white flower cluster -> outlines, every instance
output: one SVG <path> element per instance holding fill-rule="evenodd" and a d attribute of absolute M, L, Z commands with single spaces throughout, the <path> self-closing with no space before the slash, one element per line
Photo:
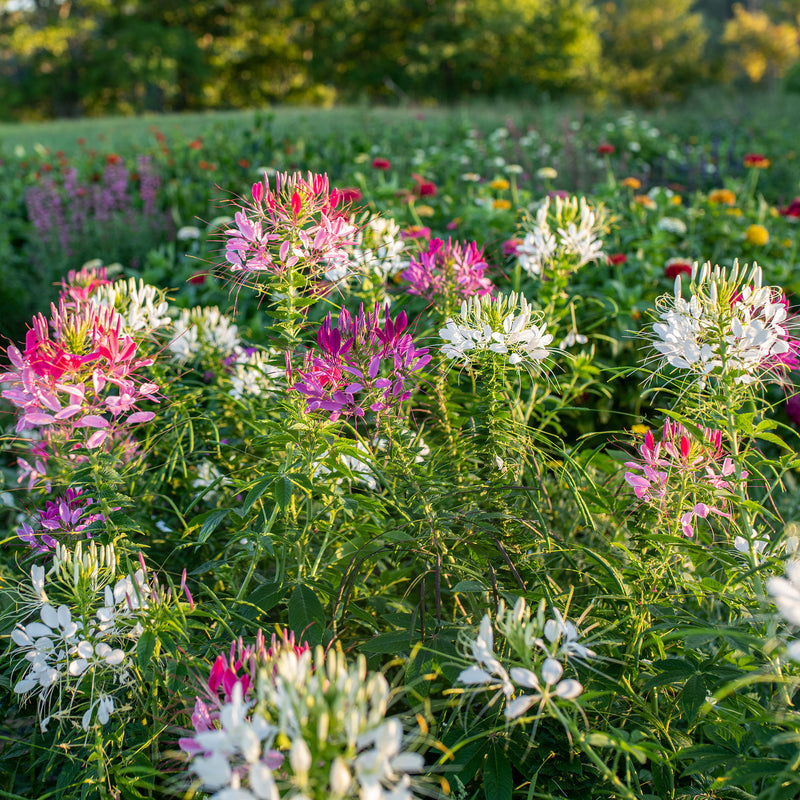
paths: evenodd
<path fill-rule="evenodd" d="M 516 255 L 521 268 L 530 275 L 541 276 L 558 261 L 563 269 L 566 264 L 571 271 L 603 256 L 603 244 L 600 236 L 604 228 L 604 214 L 602 208 L 592 208 L 584 197 L 548 197 L 538 209 L 533 227 L 527 232 L 522 242 L 516 249 Z"/>
<path fill-rule="evenodd" d="M 139 332 L 147 333 L 173 324 L 169 314 L 169 305 L 165 298 L 165 291 L 145 283 L 140 279 L 129 278 L 127 281 L 119 280 L 111 284 L 102 285 L 97 288 L 94 297 L 99 305 L 113 307 L 123 318 L 127 331 L 132 334 Z"/>
<path fill-rule="evenodd" d="M 447 342 L 442 348 L 443 355 L 451 359 L 463 359 L 466 364 L 482 353 L 490 352 L 508 356 L 508 364 L 515 365 L 525 362 L 540 362 L 548 357 L 553 335 L 546 332 L 546 323 L 537 324 L 533 317 L 533 311 L 525 298 L 512 292 L 507 295 L 472 297 L 462 303 L 459 318 L 448 318 L 445 328 L 440 329 L 439 336 Z"/>
<path fill-rule="evenodd" d="M 382 283 L 400 272 L 408 266 L 408 259 L 403 257 L 405 242 L 400 236 L 400 227 L 394 219 L 377 216 L 369 216 L 366 220 L 362 220 L 353 238 L 353 244 L 348 249 L 350 259 L 349 263 L 342 263 L 332 266 L 325 274 L 326 279 L 333 282 L 340 282 L 355 273 L 362 280 L 370 277 Z"/>
<path fill-rule="evenodd" d="M 677 236 L 685 236 L 687 232 L 687 228 L 686 223 L 682 220 L 677 218 L 665 216 L 660 219 L 656 225 L 657 229 Z"/>
<path fill-rule="evenodd" d="M 674 295 L 660 298 L 657 302 L 661 321 L 653 324 L 654 348 L 663 356 L 660 369 L 667 364 L 691 372 L 702 386 L 709 376 L 732 379 L 735 384 L 749 386 L 780 363 L 780 357 L 790 352 L 790 337 L 786 327 L 787 307 L 781 291 L 774 287 L 762 286 L 762 270 L 755 263 L 745 281 L 746 265 L 741 270 L 736 262 L 729 275 L 723 267 L 712 268 L 707 262 L 700 270 L 695 262 L 692 273 L 691 296 L 687 302 L 682 296 L 681 276 L 676 277 Z"/>
<path fill-rule="evenodd" d="M 196 752 L 189 769 L 198 776 L 205 791 L 214 792 L 210 800 L 278 800 L 282 796 L 312 800 L 359 798 L 363 800 L 413 800 L 410 774 L 420 771 L 425 764 L 421 755 L 404 749 L 402 724 L 395 718 L 386 717 L 391 687 L 380 673 L 368 673 L 363 657 L 349 665 L 342 653 L 332 650 L 327 653 L 320 646 L 315 653 L 283 650 L 274 666 L 259 673 L 258 705 L 251 709 L 242 699 L 241 682 L 234 686 L 231 702 L 222 707 L 218 726 L 196 734 L 188 749 Z M 272 749 L 275 742 L 289 750 L 286 759 Z"/>
<path fill-rule="evenodd" d="M 141 611 L 146 608 L 152 591 L 142 570 L 115 580 L 116 562 L 113 545 L 97 547 L 93 542 L 86 549 L 79 542 L 73 553 L 58 545 L 51 569 L 46 574 L 44 566 L 33 566 L 31 570 L 32 610 L 38 614 L 38 619 L 18 624 L 12 633 L 17 663 L 25 665 L 25 670 L 14 686 L 15 694 L 38 697 L 41 729 L 45 731 L 51 719 L 67 720 L 74 716 L 74 709 L 86 708 L 79 721 L 85 731 L 94 723 L 105 724 L 114 710 L 113 685 L 124 686 L 131 681 L 131 654 L 142 631 Z M 63 589 L 76 601 L 74 606 L 51 603 L 46 590 L 48 581 L 54 594 L 64 594 Z"/>
<path fill-rule="evenodd" d="M 787 622 L 794 626 L 800 627 L 800 561 L 794 560 L 786 564 L 786 577 L 775 576 L 768 579 L 767 584 L 767 590 L 772 597 L 780 613 Z M 786 653 L 790 659 L 800 662 L 800 640 L 794 640 L 787 646 Z"/>
<path fill-rule="evenodd" d="M 556 699 L 574 701 L 583 691 L 583 685 L 576 679 L 563 677 L 564 663 L 571 658 L 581 660 L 595 656 L 595 652 L 580 643 L 577 628 L 555 609 L 553 618 L 543 621 L 543 607 L 533 616 L 524 599 L 520 598 L 510 612 L 501 604 L 496 625 L 520 665 L 506 669 L 494 653 L 494 630 L 488 613 L 483 617 L 477 637 L 470 644 L 470 653 L 476 663 L 461 671 L 458 680 L 463 684 L 497 689 L 506 699 L 505 716 L 510 721 L 522 716 L 535 704 L 543 708 Z"/>
<path fill-rule="evenodd" d="M 272 350 L 266 351 L 248 348 L 236 347 L 234 351 L 234 360 L 229 364 L 232 387 L 228 394 L 235 399 L 242 399 L 246 397 L 259 397 L 266 396 L 276 391 L 285 377 L 286 372 L 285 367 L 277 367 L 269 363 L 272 356 L 277 355 L 277 351 Z"/>
<path fill-rule="evenodd" d="M 231 355 L 240 344 L 237 326 L 215 306 L 209 307 L 198 306 L 192 309 L 183 309 L 175 322 L 174 335 L 168 346 L 174 357 L 181 362 L 188 362 L 204 355 L 211 355 L 223 359 Z"/>

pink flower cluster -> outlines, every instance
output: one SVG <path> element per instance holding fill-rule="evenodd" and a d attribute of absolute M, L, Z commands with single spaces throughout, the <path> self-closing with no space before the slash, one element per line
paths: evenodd
<path fill-rule="evenodd" d="M 673 511 L 674 503 L 678 503 L 680 528 L 686 537 L 694 536 L 693 521 L 698 518 L 706 519 L 711 513 L 728 518 L 729 513 L 713 504 L 722 490 L 730 491 L 735 469 L 733 460 L 723 452 L 721 431 L 703 428 L 704 438 L 700 441 L 692 437 L 684 427 L 668 419 L 664 424 L 661 441 L 656 443 L 652 431 L 648 431 L 638 448 L 641 459 L 624 463 L 631 471 L 624 473 L 624 479 L 632 488 L 637 498 L 657 508 L 666 519 Z M 699 494 L 703 498 L 696 503 Z"/>
<path fill-rule="evenodd" d="M 226 230 L 226 259 L 232 273 L 240 273 L 244 279 L 260 273 L 279 275 L 297 265 L 310 277 L 348 260 L 346 246 L 352 244 L 356 229 L 346 208 L 336 208 L 344 198 L 336 188 L 331 189 L 326 175 L 310 174 L 305 179 L 298 173 L 278 173 L 275 178 L 275 188 L 271 190 L 267 176 L 252 187 L 252 199 L 244 202 L 234 216 L 235 227 Z"/>
<path fill-rule="evenodd" d="M 481 251 L 475 242 L 464 244 L 450 240 L 445 244 L 441 239 L 435 238 L 430 241 L 428 248 L 417 256 L 412 256 L 409 266 L 402 274 L 402 278 L 409 283 L 407 290 L 408 294 L 421 296 L 433 302 L 452 300 L 456 304 L 469 297 L 490 294 L 494 287 L 491 281 L 484 273 L 488 266 Z"/>
<path fill-rule="evenodd" d="M 106 519 L 101 513 L 91 513 L 92 498 L 83 495 L 81 489 L 68 488 L 63 496 L 58 496 L 46 501 L 44 507 L 35 510 L 34 514 L 37 518 L 33 524 L 23 523 L 17 530 L 18 538 L 38 553 L 51 552 L 58 543 L 64 544 L 84 531 L 91 523 Z M 92 538 L 88 531 L 84 533 L 84 538 Z"/>
<path fill-rule="evenodd" d="M 235 684 L 240 684 L 243 702 L 248 705 L 256 699 L 256 679 L 261 668 L 274 666 L 280 653 L 286 650 L 292 650 L 299 655 L 310 649 L 308 644 L 297 645 L 293 632 L 284 630 L 280 638 L 274 633 L 268 646 L 262 630 L 258 630 L 255 645 L 245 645 L 242 637 L 232 642 L 228 656 L 221 654 L 217 656 L 204 687 L 204 697 L 195 697 L 195 705 L 191 718 L 194 732 L 215 731 L 222 706 L 233 701 Z M 193 755 L 202 750 L 195 738 L 180 738 L 179 745 L 184 752 Z M 281 765 L 282 755 L 275 753 L 277 761 L 274 768 Z"/>
<path fill-rule="evenodd" d="M 297 370 L 299 380 L 290 387 L 306 396 L 308 412 L 320 410 L 329 412 L 333 421 L 342 415 L 364 417 L 366 408 L 379 414 L 410 398 L 414 375 L 431 360 L 427 348 L 416 348 L 410 333 L 406 332 L 407 319 L 404 311 L 392 321 L 387 304 L 383 310 L 377 302 L 372 313 L 365 313 L 363 303 L 355 317 L 342 308 L 335 324 L 330 313 L 317 332 L 317 350 L 308 352 L 302 369 Z"/>

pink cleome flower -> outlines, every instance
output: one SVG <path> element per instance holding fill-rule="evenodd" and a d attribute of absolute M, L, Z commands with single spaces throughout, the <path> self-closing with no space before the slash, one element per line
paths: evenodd
<path fill-rule="evenodd" d="M 451 297 L 458 302 L 473 296 L 482 296 L 491 293 L 494 287 L 490 279 L 484 274 L 488 266 L 481 251 L 475 242 L 464 244 L 450 240 L 445 244 L 441 239 L 435 238 L 429 243 L 428 249 L 417 256 L 411 256 L 409 267 L 402 273 L 402 278 L 409 283 L 406 293 L 424 297 L 434 302 Z"/>
<path fill-rule="evenodd" d="M 82 442 L 89 449 L 100 446 L 110 434 L 121 426 L 149 421 L 155 416 L 154 412 L 137 410 L 141 400 L 152 399 L 159 388 L 154 382 L 135 382 L 133 376 L 139 370 L 152 364 L 153 359 L 137 359 L 137 344 L 131 336 L 123 332 L 123 319 L 113 308 L 100 307 L 89 301 L 76 306 L 69 305 L 63 296 L 58 307 L 52 306 L 49 320 L 39 313 L 28 331 L 23 352 L 13 345 L 6 349 L 12 369 L 0 375 L 0 380 L 11 385 L 1 393 L 20 410 L 16 428 L 17 432 L 51 426 L 59 428 L 65 441 L 71 439 L 80 428 L 94 431 Z"/>
<path fill-rule="evenodd" d="M 91 538 L 91 534 L 85 530 L 91 523 L 106 519 L 101 513 L 91 513 L 92 498 L 83 495 L 81 489 L 68 488 L 63 496 L 57 496 L 45 502 L 45 506 L 34 511 L 32 524 L 25 522 L 17 530 L 18 538 L 38 553 L 52 552 L 57 543 L 67 543 L 79 534 L 83 533 L 83 538 Z"/>
<path fill-rule="evenodd" d="M 345 308 L 341 310 L 335 324 L 330 313 L 317 332 L 317 350 L 307 352 L 303 368 L 296 371 L 300 379 L 291 388 L 306 396 L 308 411 L 328 411 L 333 421 L 342 415 L 360 417 L 365 416 L 365 406 L 377 414 L 389 410 L 410 397 L 415 374 L 431 360 L 427 348 L 416 349 L 410 334 L 405 331 L 408 321 L 403 311 L 393 321 L 389 315 L 388 304 L 383 310 L 383 321 L 381 325 L 381 307 L 377 302 L 372 313 L 365 313 L 363 304 L 354 318 Z"/>
<path fill-rule="evenodd" d="M 346 246 L 352 244 L 356 228 L 346 207 L 338 207 L 345 198 L 336 188 L 331 189 L 327 176 L 309 173 L 305 179 L 298 173 L 277 173 L 273 190 L 267 177 L 253 185 L 250 200 L 242 201 L 234 215 L 235 227 L 226 230 L 226 259 L 230 272 L 245 281 L 260 274 L 279 275 L 294 267 L 301 269 L 311 278 L 317 277 L 333 264 L 348 260 Z"/>
<path fill-rule="evenodd" d="M 669 517 L 677 501 L 680 505 L 679 520 L 684 536 L 694 536 L 693 521 L 696 517 L 707 518 L 710 513 L 728 517 L 728 512 L 711 504 L 716 501 L 721 491 L 731 491 L 735 470 L 734 462 L 722 450 L 722 432 L 704 427 L 702 440 L 696 440 L 681 424 L 668 420 L 664 423 L 661 440 L 657 443 L 651 430 L 647 432 L 638 447 L 640 460 L 625 462 L 630 471 L 624 474 L 625 481 L 631 486 L 637 499 L 657 508 L 665 517 Z M 702 499 L 696 502 L 698 494 Z"/>

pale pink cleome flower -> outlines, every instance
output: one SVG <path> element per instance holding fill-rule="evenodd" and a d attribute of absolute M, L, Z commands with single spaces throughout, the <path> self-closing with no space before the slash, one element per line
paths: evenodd
<path fill-rule="evenodd" d="M 317 278 L 339 263 L 348 261 L 347 246 L 353 244 L 356 228 L 347 209 L 339 206 L 343 198 L 338 190 L 330 187 L 327 175 L 309 174 L 305 178 L 299 173 L 277 173 L 273 189 L 266 175 L 263 181 L 252 185 L 251 199 L 243 201 L 234 215 L 235 226 L 226 230 L 226 259 L 229 270 L 243 282 L 258 278 L 259 274 L 280 275 L 295 267 L 304 271 L 308 278 Z"/>
<path fill-rule="evenodd" d="M 734 462 L 722 449 L 722 435 L 720 431 L 704 428 L 702 441 L 692 437 L 684 427 L 671 420 L 665 420 L 661 441 L 656 442 L 652 431 L 648 431 L 638 446 L 640 460 L 625 462 L 629 470 L 623 476 L 638 499 L 656 508 L 665 519 L 672 513 L 673 501 L 680 502 L 678 520 L 683 534 L 690 539 L 694 534 L 693 522 L 696 518 L 707 519 L 710 514 L 729 517 L 729 513 L 715 504 L 720 494 L 725 491 L 731 491 L 736 472 Z"/>

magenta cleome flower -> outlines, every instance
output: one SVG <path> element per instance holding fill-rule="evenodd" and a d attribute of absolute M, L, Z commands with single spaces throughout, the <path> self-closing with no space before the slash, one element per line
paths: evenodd
<path fill-rule="evenodd" d="M 317 277 L 335 265 L 348 260 L 346 246 L 352 244 L 356 229 L 346 207 L 338 208 L 344 198 L 338 190 L 330 188 L 327 176 L 309 173 L 305 179 L 299 174 L 277 173 L 273 190 L 266 176 L 252 187 L 251 199 L 243 201 L 234 215 L 235 227 L 226 230 L 226 259 L 229 270 L 245 282 L 262 274 L 279 275 L 294 267 L 302 269 L 309 278 Z"/>
<path fill-rule="evenodd" d="M 411 258 L 409 267 L 402 273 L 402 278 L 409 283 L 406 293 L 423 297 L 437 304 L 443 303 L 448 306 L 456 307 L 461 301 L 473 296 L 483 296 L 491 293 L 494 287 L 491 281 L 484 273 L 488 266 L 481 251 L 475 242 L 464 244 L 450 240 L 445 244 L 441 239 L 435 238 L 430 243 L 427 250 Z"/>
<path fill-rule="evenodd" d="M 328 411 L 332 420 L 345 416 L 364 417 L 366 409 L 378 413 L 387 412 L 411 396 L 416 374 L 431 360 L 427 348 L 416 348 L 410 333 L 406 332 L 407 320 L 405 312 L 399 313 L 394 321 L 390 316 L 388 305 L 382 309 L 377 302 L 372 313 L 365 313 L 363 303 L 354 318 L 345 308 L 341 310 L 335 324 L 330 313 L 318 331 L 317 339 L 318 349 L 307 353 L 303 368 L 296 371 L 300 379 L 291 387 L 307 397 L 307 411 Z"/>
<path fill-rule="evenodd" d="M 23 523 L 17 530 L 17 537 L 39 554 L 54 551 L 56 544 L 69 544 L 71 540 L 81 534 L 83 538 L 91 538 L 91 534 L 85 529 L 94 522 L 106 519 L 101 513 L 92 513 L 93 498 L 83 495 L 81 489 L 68 488 L 63 496 L 57 496 L 45 502 L 45 506 L 34 511 L 30 523 Z"/>

